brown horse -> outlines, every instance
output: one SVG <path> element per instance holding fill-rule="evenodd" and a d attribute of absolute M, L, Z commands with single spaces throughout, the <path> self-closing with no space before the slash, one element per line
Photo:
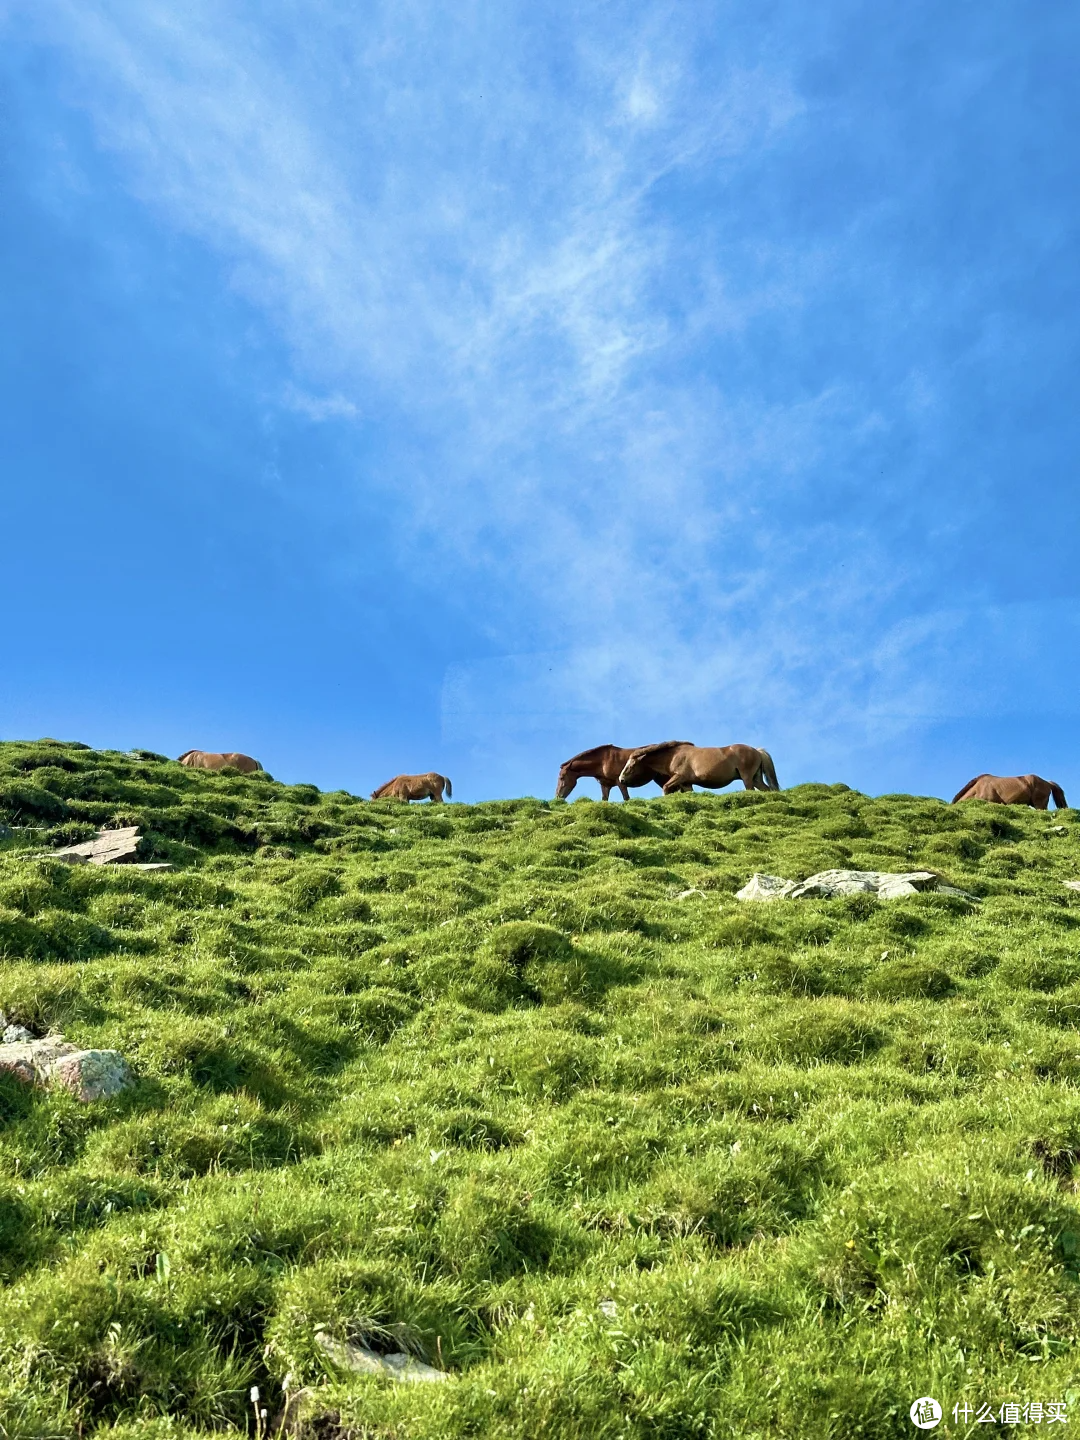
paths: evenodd
<path fill-rule="evenodd" d="M 215 753 L 190 750 L 178 757 L 179 763 L 187 767 L 219 771 L 229 766 L 245 773 L 255 772 L 262 768 L 259 762 L 251 757 L 238 752 Z"/>
<path fill-rule="evenodd" d="M 767 751 L 746 745 L 737 744 L 724 747 L 698 747 L 683 743 L 669 742 L 663 745 L 644 747 L 633 752 L 619 776 L 620 783 L 637 784 L 642 782 L 637 778 L 646 766 L 665 777 L 661 782 L 664 794 L 692 790 L 695 784 L 708 788 L 722 788 L 739 777 L 747 790 L 779 790 L 779 785 L 772 759 Z"/>
<path fill-rule="evenodd" d="M 627 784 L 620 779 L 620 774 L 634 751 L 606 743 L 581 753 L 564 762 L 560 769 L 557 783 L 556 798 L 565 799 L 574 789 L 579 778 L 597 778 L 601 787 L 602 802 L 608 801 L 611 789 L 617 785 L 624 800 L 630 799 Z M 641 777 L 628 782 L 636 787 L 654 780 L 662 785 L 664 777 L 644 764 L 640 768 Z M 665 742 L 669 744 L 686 744 L 690 742 Z"/>
<path fill-rule="evenodd" d="M 1001 777 L 988 774 L 981 774 L 970 781 L 958 792 L 951 803 L 972 799 L 979 799 L 993 803 L 1025 805 L 1038 809 L 1047 810 L 1051 796 L 1057 809 L 1068 808 L 1062 787 L 1033 774 L 1016 777 Z"/>
<path fill-rule="evenodd" d="M 435 772 L 419 775 L 398 775 L 372 792 L 371 799 L 392 799 L 406 802 L 428 798 L 434 803 L 443 803 L 443 789 L 452 798 L 452 787 L 449 778 Z"/>

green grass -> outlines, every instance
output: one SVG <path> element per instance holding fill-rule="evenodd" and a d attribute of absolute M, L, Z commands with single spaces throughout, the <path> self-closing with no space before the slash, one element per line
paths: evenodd
<path fill-rule="evenodd" d="M 937 1434 L 981 1433 L 951 1422 L 954 1402 L 1069 1399 L 1076 1423 L 1080 1221 L 1074 1177 L 1080 1144 L 1080 900 L 1060 880 L 1080 876 L 1080 831 L 1071 817 L 894 795 L 873 800 L 840 786 L 633 801 L 625 806 L 527 800 L 413 809 L 251 776 L 195 773 L 160 758 L 45 743 L 0 745 L 0 821 L 19 828 L 0 841 L 0 1009 L 30 1028 L 125 1052 L 140 1078 L 132 1092 L 94 1105 L 0 1081 L 0 1437 L 171 1436 L 253 1431 L 251 1384 L 274 1413 L 285 1383 L 309 1386 L 307 1434 L 403 1440 L 906 1436 L 911 1399 L 933 1393 L 948 1409 Z M 741 905 L 732 895 L 755 869 L 797 878 L 832 867 L 939 870 L 983 904 L 938 895 Z M 453 1373 L 450 1384 L 409 1386 L 332 1374 L 313 1339 L 318 1328 L 382 1348 L 406 1348 Z M 71 866 L 31 853 L 115 821 L 139 823 L 174 874 Z"/>

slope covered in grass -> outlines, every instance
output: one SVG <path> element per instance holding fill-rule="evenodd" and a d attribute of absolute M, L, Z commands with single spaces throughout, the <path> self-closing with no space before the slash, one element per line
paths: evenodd
<path fill-rule="evenodd" d="M 0 1009 L 30 1028 L 125 1052 L 140 1078 L 132 1092 L 94 1105 L 0 1081 L 0 1436 L 156 1436 L 254 1430 L 251 1385 L 271 1412 L 303 1385 L 307 1433 L 324 1438 L 907 1436 L 911 1400 L 932 1393 L 947 1406 L 946 1435 L 954 1403 L 1074 1400 L 1080 1223 L 1073 1177 L 1080 1146 L 1080 898 L 1060 883 L 1080 874 L 1080 835 L 1070 816 L 898 796 L 870 800 L 841 786 L 636 800 L 625 806 L 531 800 L 409 809 L 255 777 L 201 775 L 156 757 L 44 743 L 0 745 L 0 819 L 15 827 L 0 844 Z M 942 895 L 742 905 L 732 895 L 755 869 L 797 878 L 828 867 L 938 870 L 983 903 Z M 31 853 L 109 822 L 139 822 L 174 874 L 71 866 Z M 319 1330 L 385 1350 L 407 1349 L 452 1373 L 443 1385 L 402 1385 L 334 1374 L 314 1339 Z"/>

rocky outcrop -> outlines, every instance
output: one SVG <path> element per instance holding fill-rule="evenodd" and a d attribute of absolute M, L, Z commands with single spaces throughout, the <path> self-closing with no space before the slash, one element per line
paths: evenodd
<path fill-rule="evenodd" d="M 936 873 L 924 871 L 898 873 L 840 870 L 827 870 L 798 882 L 756 872 L 750 880 L 736 895 L 736 899 L 747 901 L 812 898 L 832 898 L 861 893 L 873 894 L 880 899 L 894 899 L 928 891 L 961 897 L 969 902 L 978 903 L 978 897 L 944 883 Z"/>
<path fill-rule="evenodd" d="M 747 901 L 762 901 L 788 897 L 794 888 L 796 882 L 763 873 L 755 872 L 747 883 L 736 895 L 737 899 Z"/>
<path fill-rule="evenodd" d="M 130 1087 L 133 1081 L 128 1063 L 118 1051 L 90 1049 L 76 1051 L 55 1061 L 50 1068 L 49 1077 L 54 1085 L 58 1085 L 70 1091 L 79 1101 L 88 1102 L 113 1096 Z"/>
<path fill-rule="evenodd" d="M 448 1373 L 430 1366 L 403 1352 L 379 1354 L 353 1342 L 342 1342 L 321 1330 L 315 1334 L 315 1342 L 334 1364 L 355 1373 L 381 1375 L 400 1381 L 413 1382 L 446 1381 L 449 1377 Z"/>
<path fill-rule="evenodd" d="M 7 1073 L 27 1084 L 55 1084 L 70 1091 L 79 1101 L 88 1102 L 118 1094 L 133 1083 L 130 1067 L 122 1055 L 116 1050 L 83 1049 L 67 1041 L 58 1033 L 35 1039 L 24 1027 L 11 1025 L 5 1028 L 0 1046 L 0 1073 Z"/>

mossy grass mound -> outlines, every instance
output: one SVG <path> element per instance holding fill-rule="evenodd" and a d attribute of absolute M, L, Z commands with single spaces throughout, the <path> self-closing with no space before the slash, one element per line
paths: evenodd
<path fill-rule="evenodd" d="M 16 1022 L 127 1055 L 139 1080 L 131 1092 L 96 1104 L 0 1082 L 0 1426 L 12 1438 L 254 1433 L 251 1385 L 272 1414 L 301 1385 L 310 1435 L 430 1440 L 458 1437 L 902 1436 L 917 1395 L 953 1403 L 1066 1400 L 1073 1407 L 1080 1322 L 1080 897 L 1060 883 L 1080 875 L 1080 828 L 1065 816 L 810 785 L 772 794 L 684 795 L 610 806 L 530 800 L 412 808 L 248 776 L 189 771 L 161 757 L 40 741 L 0 745 L 0 1006 Z M 937 871 L 981 904 L 933 894 L 743 905 L 733 894 L 755 870 L 798 879 L 827 868 Z M 47 852 L 94 827 L 137 822 L 173 873 L 67 866 Z M 448 1385 L 404 1385 L 337 1372 L 314 1337 L 320 1331 L 385 1352 L 405 1349 L 453 1374 Z"/>

